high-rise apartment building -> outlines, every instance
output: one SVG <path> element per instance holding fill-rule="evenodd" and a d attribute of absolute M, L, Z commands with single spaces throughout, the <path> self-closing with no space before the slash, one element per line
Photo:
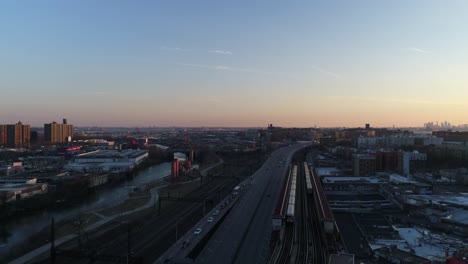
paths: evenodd
<path fill-rule="evenodd" d="M 16 124 L 6 125 L 6 146 L 12 148 L 20 148 L 29 147 L 30 143 L 30 137 L 31 129 L 30 125 L 23 125 L 20 121 Z"/>
<path fill-rule="evenodd" d="M 4 125 L 0 124 L 0 146 L 5 146 L 7 143 L 7 125 Z"/>
<path fill-rule="evenodd" d="M 357 154 L 353 155 L 353 175 L 356 176 L 371 176 L 375 174 L 376 172 L 376 157 L 371 155 L 361 154 Z"/>
<path fill-rule="evenodd" d="M 421 171 L 425 169 L 427 158 L 427 154 L 415 151 L 413 152 L 400 152 L 398 158 L 398 167 L 399 173 L 400 173 L 407 177 L 414 173 L 415 172 Z"/>
<path fill-rule="evenodd" d="M 376 170 L 379 171 L 397 171 L 398 169 L 398 159 L 399 153 L 395 151 L 379 151 L 375 153 L 376 163 Z"/>
<path fill-rule="evenodd" d="M 49 124 L 44 124 L 44 140 L 47 142 L 55 144 L 56 143 L 65 143 L 70 142 L 73 136 L 73 125 L 69 124 L 68 124 L 66 119 L 63 119 L 63 123 L 59 124 L 55 122 L 53 122 Z"/>

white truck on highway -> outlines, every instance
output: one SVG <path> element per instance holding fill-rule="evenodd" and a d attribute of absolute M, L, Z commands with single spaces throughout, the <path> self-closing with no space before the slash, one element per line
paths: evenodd
<path fill-rule="evenodd" d="M 233 190 L 233 196 L 235 196 L 239 194 L 239 192 L 242 188 L 242 187 L 238 185 L 239 186 L 236 186 Z"/>

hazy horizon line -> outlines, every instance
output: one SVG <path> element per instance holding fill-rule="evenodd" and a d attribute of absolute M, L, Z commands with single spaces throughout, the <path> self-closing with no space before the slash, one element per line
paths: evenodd
<path fill-rule="evenodd" d="M 76 128 L 163 128 L 167 129 L 172 128 L 186 129 L 191 128 L 191 129 L 198 128 L 225 129 L 255 129 L 268 128 L 268 126 L 157 126 L 153 125 L 143 126 L 99 126 L 91 125 L 79 126 L 71 124 Z M 272 126 L 275 128 L 296 128 L 301 129 L 314 128 L 318 129 L 320 128 L 324 129 L 349 128 L 367 128 L 364 126 Z M 390 125 L 392 126 L 370 126 L 370 129 L 390 129 L 413 128 L 426 128 L 423 126 L 396 126 Z M 459 125 L 451 125 L 456 128 L 460 126 L 468 125 L 468 124 L 463 124 Z M 31 128 L 43 128 L 43 126 L 35 126 L 31 125 Z"/>

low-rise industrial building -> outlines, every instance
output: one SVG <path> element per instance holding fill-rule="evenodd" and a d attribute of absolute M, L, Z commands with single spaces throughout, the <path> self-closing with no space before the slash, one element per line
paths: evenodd
<path fill-rule="evenodd" d="M 325 191 L 373 191 L 377 192 L 379 189 L 381 184 L 384 184 L 385 182 L 377 178 L 373 177 L 324 177 L 320 180 L 322 180 L 323 187 Z"/>
<path fill-rule="evenodd" d="M 6 184 L 0 184 L 0 203 L 5 203 L 14 201 L 26 198 L 39 194 L 47 193 L 48 187 L 47 183 L 39 183 L 29 184 L 25 183 L 21 184 L 10 183 Z"/>
<path fill-rule="evenodd" d="M 331 254 L 329 260 L 329 264 L 353 264 L 355 263 L 353 254 Z"/>
<path fill-rule="evenodd" d="M 399 249 L 395 246 L 391 246 L 389 247 L 385 247 L 378 249 L 374 251 L 375 257 L 380 260 L 385 260 L 389 262 L 387 263 L 406 264 L 430 264 L 431 262 L 429 259 L 421 257 L 418 256 L 409 252 Z"/>
<path fill-rule="evenodd" d="M 74 161 L 64 166 L 65 170 L 85 172 L 112 172 L 114 173 L 127 172 L 132 170 L 143 162 L 148 158 L 148 151 L 144 150 L 125 150 L 121 151 L 115 150 L 100 150 L 78 155 L 75 157 Z"/>

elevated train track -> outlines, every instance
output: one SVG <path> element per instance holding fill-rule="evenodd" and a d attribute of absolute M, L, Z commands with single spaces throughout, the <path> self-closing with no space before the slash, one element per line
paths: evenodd
<path fill-rule="evenodd" d="M 320 217 L 319 217 L 315 192 L 312 180 L 312 174 L 307 164 L 303 159 L 297 158 L 290 172 L 289 180 L 286 185 L 287 190 L 284 194 L 283 201 L 287 198 L 287 206 L 284 213 L 284 219 L 280 239 L 270 259 L 270 263 L 299 263 L 310 264 L 308 263 L 318 264 L 327 263 L 328 253 L 327 247 L 324 241 L 324 232 Z"/>
<path fill-rule="evenodd" d="M 297 166 L 293 166 L 289 174 L 289 181 L 286 185 L 287 190 L 284 194 L 283 203 L 287 198 L 286 215 L 285 219 L 286 225 L 284 228 L 283 238 L 280 243 L 278 248 L 276 257 L 270 261 L 273 263 L 289 263 L 293 252 L 293 249 L 295 234 L 294 224 L 295 218 L 296 188 L 297 180 Z"/>

